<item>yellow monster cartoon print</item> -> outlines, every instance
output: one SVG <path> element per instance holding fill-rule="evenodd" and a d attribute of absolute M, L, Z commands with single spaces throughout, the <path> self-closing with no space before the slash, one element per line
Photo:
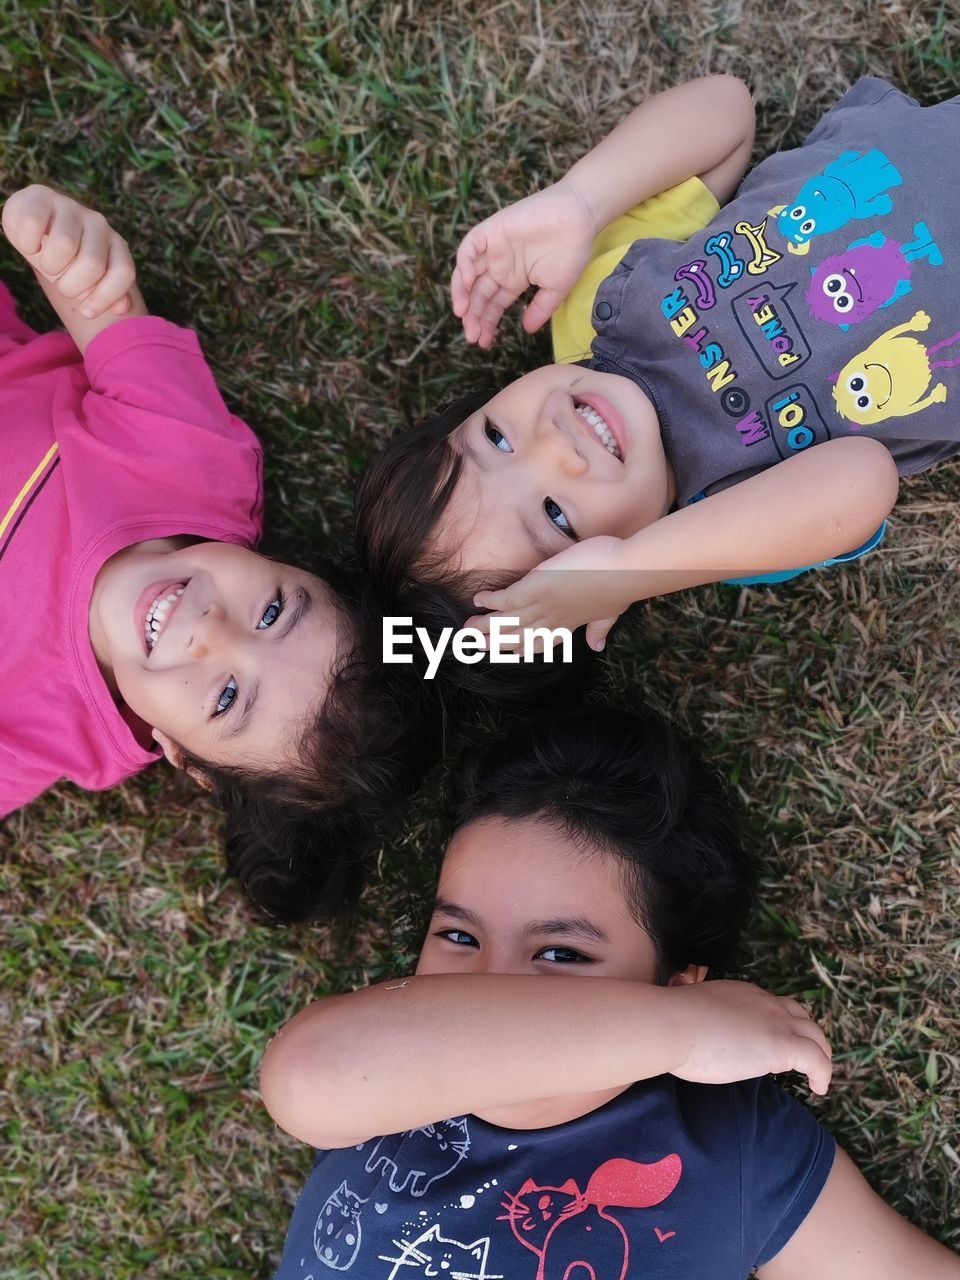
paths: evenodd
<path fill-rule="evenodd" d="M 847 363 L 836 377 L 833 395 L 838 413 L 857 426 L 873 425 L 892 417 L 909 416 L 929 406 L 946 400 L 947 386 L 939 381 L 927 395 L 933 369 L 960 365 L 960 357 L 930 362 L 930 355 L 959 341 L 960 331 L 927 348 L 909 333 L 924 332 L 930 327 L 930 316 L 923 311 L 917 311 L 909 321 L 887 330 Z"/>

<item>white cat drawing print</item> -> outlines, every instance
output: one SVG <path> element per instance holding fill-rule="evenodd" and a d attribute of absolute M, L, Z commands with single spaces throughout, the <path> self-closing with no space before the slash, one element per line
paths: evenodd
<path fill-rule="evenodd" d="M 490 1240 L 486 1236 L 467 1245 L 442 1236 L 439 1224 L 435 1224 L 413 1241 L 394 1240 L 394 1244 L 400 1252 L 395 1258 L 380 1254 L 380 1260 L 393 1264 L 387 1280 L 397 1280 L 398 1276 L 410 1275 L 413 1280 L 417 1270 L 424 1277 L 441 1277 L 445 1280 L 504 1280 L 504 1276 L 486 1271 Z M 414 1268 L 412 1273 L 406 1268 Z"/>
<path fill-rule="evenodd" d="M 368 1157 L 365 1168 L 369 1174 L 381 1167 L 393 1192 L 408 1191 L 412 1197 L 422 1197 L 433 1183 L 449 1175 L 466 1156 L 470 1146 L 470 1141 L 466 1117 L 458 1117 L 411 1130 L 404 1134 L 402 1143 L 394 1158 L 380 1151 L 381 1143 L 387 1139 L 379 1139 Z"/>
<path fill-rule="evenodd" d="M 355 1261 L 360 1249 L 361 1237 L 360 1209 L 367 1202 L 349 1189 L 344 1180 L 324 1203 L 318 1216 L 314 1230 L 314 1250 L 319 1261 L 332 1270 L 347 1271 Z"/>

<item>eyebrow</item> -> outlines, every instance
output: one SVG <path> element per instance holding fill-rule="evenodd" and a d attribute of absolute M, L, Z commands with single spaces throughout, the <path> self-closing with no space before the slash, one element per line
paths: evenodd
<path fill-rule="evenodd" d="M 277 629 L 273 643 L 282 643 L 294 630 L 313 605 L 313 598 L 306 588 L 298 585 L 295 589 L 295 604 L 285 612 L 287 616 Z M 243 695 L 243 704 L 240 710 L 221 734 L 221 741 L 233 739 L 243 733 L 249 724 L 260 693 L 260 681 L 254 681 Z"/>
<path fill-rule="evenodd" d="M 434 902 L 433 913 L 441 913 L 455 919 L 459 919 L 476 927 L 480 927 L 482 923 L 480 916 L 466 907 L 461 906 L 438 894 Z"/>
<path fill-rule="evenodd" d="M 599 943 L 609 943 L 610 939 L 606 932 L 584 917 L 558 917 L 539 921 L 532 921 L 525 925 L 521 931 L 523 937 L 532 937 L 550 935 L 572 936 Z"/>
<path fill-rule="evenodd" d="M 575 937 L 597 943 L 608 944 L 610 940 L 606 932 L 584 917 L 557 917 L 549 919 L 530 921 L 521 930 L 521 936 L 525 938 L 560 935 L 566 937 Z M 438 895 L 434 905 L 434 914 L 439 913 L 478 927 L 482 925 L 481 917 L 471 910 Z"/>

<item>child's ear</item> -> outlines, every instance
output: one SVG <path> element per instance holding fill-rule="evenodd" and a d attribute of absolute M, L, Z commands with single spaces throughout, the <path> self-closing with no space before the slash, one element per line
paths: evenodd
<path fill-rule="evenodd" d="M 692 964 L 685 969 L 674 974 L 669 980 L 668 985 L 684 985 L 700 983 L 706 979 L 708 972 L 708 966 Z"/>
<path fill-rule="evenodd" d="M 177 769 L 183 770 L 200 786 L 205 790 L 213 791 L 213 784 L 210 778 L 194 765 L 186 764 L 181 748 L 165 733 L 153 727 L 151 731 L 154 740 L 160 748 L 166 760 Z"/>

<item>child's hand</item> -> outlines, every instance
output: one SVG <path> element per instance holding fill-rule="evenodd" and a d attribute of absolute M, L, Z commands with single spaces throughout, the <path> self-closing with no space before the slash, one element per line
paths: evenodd
<path fill-rule="evenodd" d="M 598 652 L 604 648 L 607 635 L 620 614 L 634 601 L 630 587 L 636 575 L 615 567 L 622 541 L 616 537 L 598 536 L 573 545 L 547 560 L 509 587 L 494 591 L 481 591 L 474 598 L 475 607 L 490 610 L 487 614 L 471 617 L 466 624 L 488 635 L 492 616 L 518 617 L 520 628 L 567 628 L 572 631 L 585 624 L 587 644 Z"/>
<path fill-rule="evenodd" d="M 539 288 L 523 315 L 523 328 L 531 333 L 540 329 L 567 295 L 588 262 L 596 232 L 586 207 L 574 189 L 560 182 L 503 209 L 473 228 L 460 243 L 450 287 L 453 313 L 462 319 L 466 340 L 487 349 L 491 345 L 502 314 L 531 284 Z"/>
<path fill-rule="evenodd" d="M 818 1025 L 795 999 L 773 995 L 749 983 L 737 981 L 713 981 L 670 987 L 670 997 L 671 1037 L 675 1037 L 680 1056 L 669 1072 L 682 1079 L 711 1084 L 722 1084 L 790 1070 L 806 1075 L 812 1092 L 825 1095 L 832 1076 L 831 1046 Z"/>
<path fill-rule="evenodd" d="M 131 306 L 130 291 L 135 282 L 136 272 L 126 242 L 111 228 L 102 215 L 45 186 L 31 185 L 13 194 L 3 207 L 2 226 L 9 241 L 61 298 L 81 304 L 79 313 L 88 320 L 108 312 L 119 316 L 127 313 Z"/>

